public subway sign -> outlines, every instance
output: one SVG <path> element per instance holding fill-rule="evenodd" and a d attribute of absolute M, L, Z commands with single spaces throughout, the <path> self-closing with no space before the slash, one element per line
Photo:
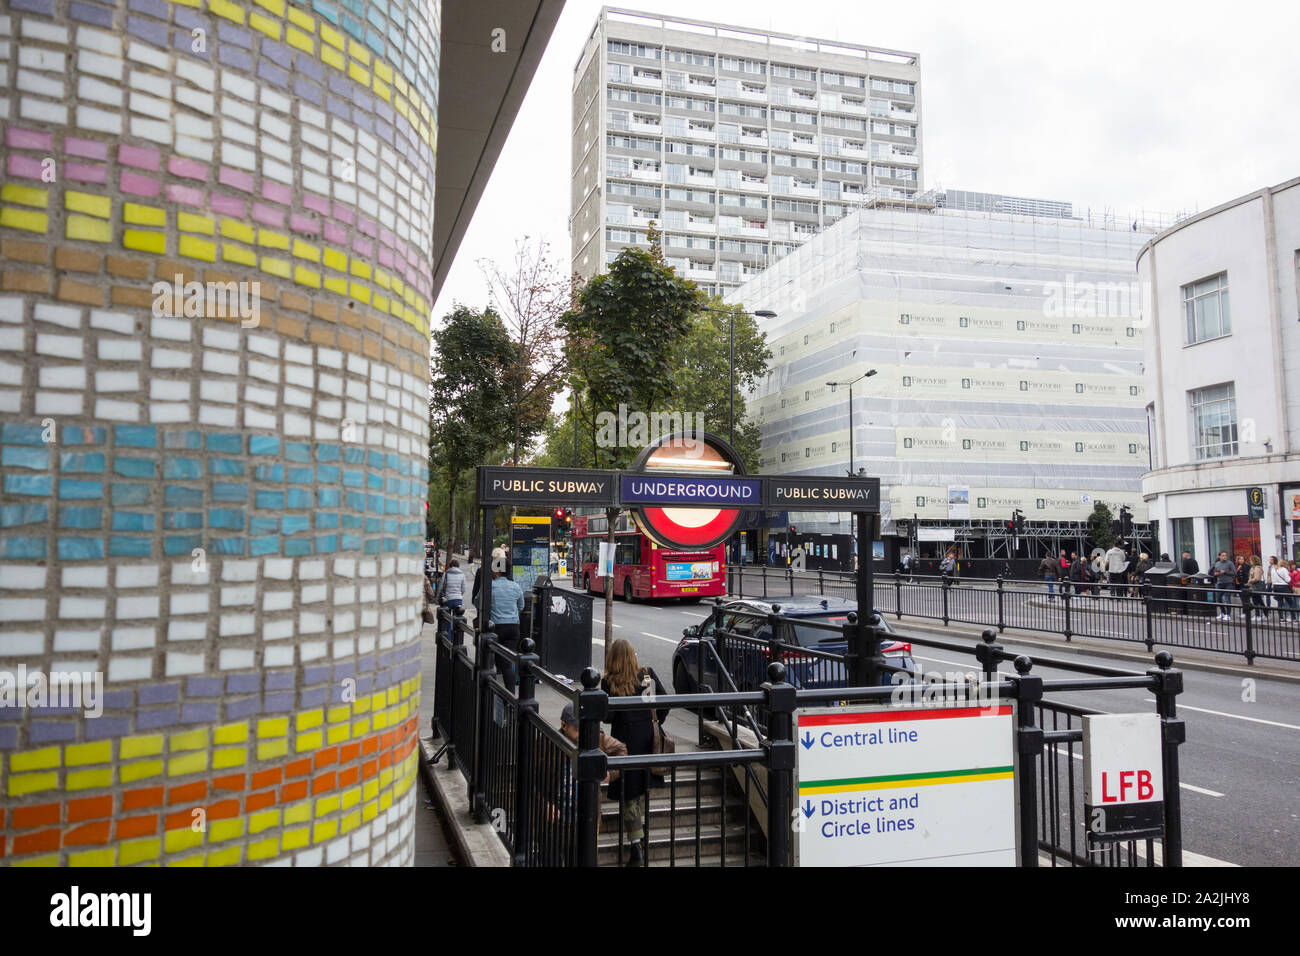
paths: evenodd
<path fill-rule="evenodd" d="M 1014 866 L 1017 861 L 1017 812 L 1014 702 L 981 707 L 925 707 L 907 710 L 892 706 L 799 709 L 794 716 L 797 742 L 795 840 L 797 866 L 939 865 Z"/>
<path fill-rule="evenodd" d="M 810 510 L 879 512 L 880 499 L 880 479 L 876 477 L 850 478 L 790 478 L 773 476 L 764 478 L 764 504 L 770 508 L 789 511 Z"/>
<path fill-rule="evenodd" d="M 1149 836 L 1158 837 L 1162 834 L 1164 800 L 1160 717 L 1154 713 L 1083 716 L 1084 823 L 1090 844 L 1103 844 Z"/>
<path fill-rule="evenodd" d="M 546 506 L 570 505 L 612 507 L 617 504 L 616 491 L 617 472 L 589 469 L 565 469 L 482 466 L 479 470 L 479 505 L 511 505 L 534 504 Z"/>

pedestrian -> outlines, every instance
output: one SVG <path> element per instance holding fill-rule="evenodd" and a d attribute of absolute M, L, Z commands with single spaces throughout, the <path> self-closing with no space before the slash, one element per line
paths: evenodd
<path fill-rule="evenodd" d="M 957 568 L 957 550 L 954 548 L 948 551 L 941 563 L 940 568 L 940 572 L 945 582 L 950 584 L 953 578 Z"/>
<path fill-rule="evenodd" d="M 1285 563 L 1279 562 L 1277 556 L 1273 556 L 1270 560 L 1268 575 L 1269 587 L 1277 607 L 1279 622 L 1285 619 L 1291 606 L 1291 574 Z"/>
<path fill-rule="evenodd" d="M 606 672 L 601 682 L 602 689 L 612 697 L 666 695 L 665 689 L 653 668 L 640 666 L 634 649 L 628 640 L 619 638 L 608 647 L 606 658 Z M 610 798 L 620 800 L 620 817 L 631 846 L 627 866 L 642 866 L 649 862 L 643 823 L 645 794 L 648 788 L 648 770 L 629 770 L 608 788 Z M 670 711 L 666 708 L 616 711 L 608 718 L 612 736 L 623 742 L 631 756 L 653 753 L 657 723 L 660 733 Z"/>
<path fill-rule="evenodd" d="M 1105 552 L 1098 548 L 1092 554 L 1089 569 L 1091 573 L 1091 579 L 1093 583 L 1090 589 L 1091 595 L 1095 598 L 1099 596 L 1101 584 L 1106 578 L 1106 567 Z"/>
<path fill-rule="evenodd" d="M 1071 551 L 1071 557 L 1072 561 L 1069 570 L 1069 580 L 1076 593 L 1082 595 L 1087 594 L 1087 581 L 1090 574 L 1087 562 L 1075 552 Z"/>
<path fill-rule="evenodd" d="M 579 740 L 579 726 L 573 702 L 569 702 L 563 707 L 560 728 L 562 734 L 577 746 Z M 626 745 L 615 737 L 601 730 L 599 736 L 597 747 L 609 757 L 619 757 L 626 756 L 628 752 Z M 621 773 L 617 770 L 607 771 L 603 781 L 607 786 L 612 785 L 619 780 Z M 576 794 L 570 792 L 568 797 L 576 805 Z M 571 787 L 576 787 L 576 779 L 569 775 Z M 599 832 L 600 818 L 598 814 L 597 823 L 597 832 Z"/>
<path fill-rule="evenodd" d="M 1124 586 L 1129 563 L 1128 556 L 1120 546 L 1118 541 L 1105 554 L 1105 564 L 1111 589 L 1111 597 L 1116 598 L 1122 596 L 1122 590 Z"/>
<path fill-rule="evenodd" d="M 1213 598 L 1218 607 L 1216 619 L 1222 621 L 1231 621 L 1231 595 L 1232 591 L 1236 585 L 1236 577 L 1237 567 L 1229 561 L 1226 551 L 1219 551 L 1217 559 L 1210 569 L 1210 574 L 1213 582 L 1214 590 Z"/>
<path fill-rule="evenodd" d="M 495 632 L 497 643 L 513 651 L 517 650 L 520 634 L 520 613 L 524 607 L 525 601 L 522 589 L 502 571 L 493 571 L 490 595 L 489 624 Z M 496 656 L 496 668 L 507 688 L 513 694 L 517 685 L 517 677 L 513 662 L 499 651 Z"/>
<path fill-rule="evenodd" d="M 1055 583 L 1058 578 L 1058 566 L 1056 561 L 1051 555 L 1045 555 L 1038 566 L 1037 575 L 1048 584 L 1048 601 L 1055 601 Z"/>
<path fill-rule="evenodd" d="M 1289 605 L 1292 612 L 1290 617 L 1294 620 L 1300 617 L 1300 569 L 1298 569 L 1296 560 L 1286 562 L 1290 577 L 1291 594 L 1289 598 Z"/>
<path fill-rule="evenodd" d="M 1251 555 L 1248 579 L 1248 586 L 1250 593 L 1252 619 L 1262 621 L 1266 619 L 1267 601 L 1267 583 L 1264 579 L 1264 570 L 1260 556 Z"/>
<path fill-rule="evenodd" d="M 1195 577 L 1199 572 L 1199 565 L 1188 550 L 1183 550 L 1179 564 L 1180 577 L 1179 582 L 1183 592 L 1180 602 L 1182 613 L 1191 613 L 1191 602 L 1198 599 L 1195 587 L 1197 582 Z M 1177 609 L 1170 613 L 1180 613 Z"/>
<path fill-rule="evenodd" d="M 914 583 L 913 571 L 914 563 L 914 557 L 910 551 L 904 553 L 902 561 L 902 567 L 903 573 L 908 577 L 908 583 Z"/>
<path fill-rule="evenodd" d="M 460 568 L 458 559 L 451 559 L 439 583 L 435 598 L 435 603 L 440 603 L 448 608 L 450 613 L 454 616 L 457 610 L 463 608 L 463 600 L 466 581 L 464 573 Z M 446 633 L 449 639 L 454 639 L 450 622 Z"/>
<path fill-rule="evenodd" d="M 1059 553 L 1059 558 L 1057 564 L 1057 576 L 1060 583 L 1061 595 L 1068 595 L 1070 590 L 1070 570 L 1072 562 L 1065 549 L 1061 549 Z"/>
<path fill-rule="evenodd" d="M 496 570 L 504 571 L 506 567 L 506 555 L 504 549 L 497 547 L 491 551 L 491 564 L 486 566 L 491 579 L 491 571 Z M 480 564 L 474 576 L 471 598 L 473 605 L 478 606 L 485 565 Z"/>

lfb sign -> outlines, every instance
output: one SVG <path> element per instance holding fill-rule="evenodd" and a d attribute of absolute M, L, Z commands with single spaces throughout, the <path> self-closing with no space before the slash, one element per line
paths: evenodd
<path fill-rule="evenodd" d="M 1083 716 L 1083 734 L 1086 826 L 1090 843 L 1103 843 L 1149 836 L 1158 838 L 1162 832 L 1164 799 L 1160 718 L 1153 713 Z"/>

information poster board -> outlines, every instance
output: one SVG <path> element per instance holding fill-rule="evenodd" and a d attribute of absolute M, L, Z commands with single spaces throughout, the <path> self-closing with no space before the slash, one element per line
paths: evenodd
<path fill-rule="evenodd" d="M 797 742 L 795 855 L 797 866 L 1014 866 L 1017 862 L 1017 817 L 1013 702 L 991 702 L 983 706 L 804 708 L 795 712 L 795 731 Z"/>
<path fill-rule="evenodd" d="M 535 517 L 517 516 L 511 518 L 511 578 L 525 591 L 532 588 L 537 578 L 548 574 L 549 568 L 551 518 L 547 517 Z"/>

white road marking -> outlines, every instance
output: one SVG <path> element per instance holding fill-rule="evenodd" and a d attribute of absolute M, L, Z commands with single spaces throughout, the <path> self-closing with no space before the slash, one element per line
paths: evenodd
<path fill-rule="evenodd" d="M 676 645 L 679 641 L 669 638 L 662 637 L 662 636 L 642 631 L 642 635 L 650 637 Z"/>
<path fill-rule="evenodd" d="M 1178 708 L 1214 715 L 1238 719 L 1287 729 L 1300 730 L 1300 726 L 1258 718 L 1201 708 L 1185 704 L 1179 703 Z M 1145 699 L 1149 703 L 1154 703 L 1154 699 Z"/>
<path fill-rule="evenodd" d="M 1180 782 L 1180 787 L 1187 790 L 1212 797 L 1223 798 L 1225 794 L 1215 791 Z M 1059 754 L 1071 756 L 1074 759 L 1082 761 L 1084 759 L 1082 754 L 1069 751 L 1058 745 L 1053 748 Z"/>

